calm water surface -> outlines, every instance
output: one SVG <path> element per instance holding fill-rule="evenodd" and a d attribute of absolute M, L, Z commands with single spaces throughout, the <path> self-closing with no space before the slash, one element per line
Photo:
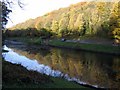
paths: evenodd
<path fill-rule="evenodd" d="M 6 47 L 4 48 L 10 51 L 8 53 L 4 53 L 3 55 L 7 61 L 25 66 L 27 69 L 32 70 L 39 71 L 37 72 L 43 73 L 56 77 L 62 77 L 70 81 L 74 81 L 79 83 L 82 84 L 87 84 L 91 85 L 95 87 L 116 88 L 119 88 L 120 84 L 120 56 L 116 56 L 112 55 L 102 54 L 87 52 L 73 50 L 67 49 L 50 48 L 48 49 L 41 49 L 29 46 L 18 46 L 20 45 L 13 46 L 8 45 L 9 48 Z"/>

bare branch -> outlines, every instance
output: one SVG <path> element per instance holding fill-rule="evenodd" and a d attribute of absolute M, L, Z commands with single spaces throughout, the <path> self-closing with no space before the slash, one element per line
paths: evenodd
<path fill-rule="evenodd" d="M 18 4 L 22 9 L 24 5 L 24 4 L 20 2 L 22 1 L 18 0 Z"/>

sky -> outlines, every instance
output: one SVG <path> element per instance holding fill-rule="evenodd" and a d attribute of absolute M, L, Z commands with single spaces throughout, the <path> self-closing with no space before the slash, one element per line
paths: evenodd
<path fill-rule="evenodd" d="M 9 14 L 10 20 L 9 20 L 7 25 L 5 26 L 8 28 L 13 26 L 21 22 L 23 22 L 29 19 L 33 18 L 33 19 L 39 16 L 41 16 L 45 14 L 54 10 L 56 10 L 60 8 L 67 7 L 72 4 L 73 4 L 83 1 L 81 0 L 21 0 L 22 3 L 24 3 L 24 6 L 22 10 L 18 5 L 14 5 L 12 8 L 13 12 Z"/>

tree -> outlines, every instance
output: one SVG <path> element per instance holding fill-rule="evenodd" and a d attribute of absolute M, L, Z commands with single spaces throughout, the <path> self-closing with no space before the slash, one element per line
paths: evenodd
<path fill-rule="evenodd" d="M 11 5 L 12 7 L 14 3 L 12 0 L 2 0 L 4 1 L 0 1 L 0 11 L 3 13 L 0 13 L 1 15 L 0 14 L 1 18 L 1 21 L 0 19 L 2 31 L 1 29 L 0 32 L 1 30 L 3 34 L 5 32 L 3 31 L 5 28 L 6 23 L 7 24 L 9 17 L 9 13 L 13 11 L 9 9 L 8 10 L 8 6 L 10 9 Z M 20 0 L 17 0 L 18 5 L 22 8 L 23 4 L 23 3 L 20 2 Z M 2 36 L 2 42 L 5 42 L 4 41 L 5 35 L 4 34 L 0 35 Z M 1 44 L 3 45 L 4 43 Z M 11 9 L 12 9 L 12 8 L 11 7 Z"/>
<path fill-rule="evenodd" d="M 84 29 L 83 25 L 84 27 L 84 23 L 83 14 L 79 14 L 76 21 L 74 25 L 74 29 L 78 32 L 80 33 L 78 33 L 79 35 L 82 34 L 82 32 Z"/>
<path fill-rule="evenodd" d="M 51 29 L 53 33 L 59 34 L 58 33 L 58 29 L 59 29 L 58 25 L 58 21 L 54 20 L 53 19 Z"/>
<path fill-rule="evenodd" d="M 8 14 L 13 11 L 9 9 L 8 10 L 7 4 L 4 3 L 6 2 L 1 2 L 0 0 L 0 7 L 1 5 L 0 9 L 2 12 L 1 17 L 2 21 L 1 19 L 2 25 L 2 29 L 4 29 L 6 24 L 7 24 L 9 18 Z"/>
<path fill-rule="evenodd" d="M 72 10 L 71 12 L 70 10 L 69 20 L 68 29 L 72 31 L 74 30 L 74 24 L 76 20 L 76 16 L 74 10 Z"/>
<path fill-rule="evenodd" d="M 113 38 L 116 39 L 120 40 L 120 13 L 119 8 L 120 10 L 120 4 L 119 6 L 120 2 L 116 2 L 115 4 L 114 2 L 114 5 L 111 16 L 110 21 L 110 33 L 111 33 Z M 120 41 L 119 42 L 120 44 Z"/>
<path fill-rule="evenodd" d="M 59 35 L 62 36 L 63 36 L 64 33 L 65 35 L 68 30 L 69 18 L 69 14 L 67 14 L 63 13 L 59 22 Z"/>
<path fill-rule="evenodd" d="M 2 13 L 1 12 L 1 17 L 2 21 L 1 19 L 2 25 L 2 29 L 4 29 L 6 24 L 7 24 L 8 20 L 9 18 L 10 20 L 9 16 L 9 13 L 12 12 L 12 6 L 17 3 L 19 7 L 23 8 L 23 4 L 24 6 L 23 2 L 22 4 L 20 0 L 17 0 L 13 2 L 13 0 L 2 0 L 4 1 L 0 1 L 0 7 L 1 5 L 0 9 Z M 10 8 L 10 9 L 9 10 L 9 8 Z"/>
<path fill-rule="evenodd" d="M 0 30 L 0 32 L 3 32 L 1 33 L 2 35 L 1 34 L 2 37 L 2 42 L 4 42 L 5 35 L 3 34 L 2 33 L 4 33 L 3 29 L 4 29 L 6 24 L 7 24 L 9 16 L 7 15 L 11 12 L 12 12 L 9 8 L 8 10 L 7 4 L 4 3 L 6 2 L 1 2 L 0 0 L 0 7 L 1 5 L 0 10 L 2 13 L 0 13 L 1 15 L 0 14 L 1 18 L 0 17 L 1 21 L 0 19 L 1 25 L 1 29 L 3 30 Z M 1 44 L 4 45 L 4 43 Z"/>
<path fill-rule="evenodd" d="M 52 22 L 50 21 L 46 21 L 44 25 L 44 28 L 47 30 L 51 30 Z"/>
<path fill-rule="evenodd" d="M 69 36 L 73 38 L 74 37 L 79 38 L 78 35 L 87 35 L 101 37 L 110 38 L 107 36 L 112 36 L 119 37 L 119 29 L 120 21 L 118 16 L 120 15 L 120 13 L 118 14 L 118 8 L 120 8 L 116 2 L 88 2 L 86 3 L 79 3 L 71 6 L 67 8 L 62 8 L 58 10 L 55 10 L 51 12 L 37 18 L 32 21 L 32 20 L 24 22 L 24 23 L 16 25 L 14 29 L 19 29 L 24 27 L 28 28 L 32 26 L 36 28 L 37 30 L 41 30 L 42 28 L 46 29 L 46 30 L 57 34 L 60 36 L 64 36 L 69 37 Z M 107 34 L 110 33 L 112 34 Z"/>

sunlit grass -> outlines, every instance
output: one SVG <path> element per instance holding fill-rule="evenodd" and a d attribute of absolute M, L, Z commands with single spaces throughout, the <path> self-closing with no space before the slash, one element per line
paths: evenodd
<path fill-rule="evenodd" d="M 90 51 L 98 52 L 109 53 L 120 54 L 120 46 L 105 45 L 99 44 L 91 44 L 85 43 L 71 42 L 63 42 L 59 40 L 51 40 L 49 43 L 49 45 L 54 46 L 63 47 L 77 49 L 85 50 Z"/>

